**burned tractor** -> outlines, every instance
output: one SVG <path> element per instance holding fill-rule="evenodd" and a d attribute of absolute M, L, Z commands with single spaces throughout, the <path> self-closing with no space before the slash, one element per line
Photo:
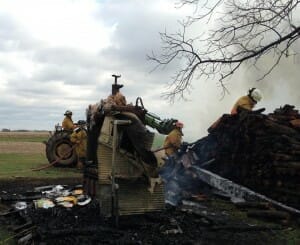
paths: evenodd
<path fill-rule="evenodd" d="M 135 105 L 129 104 L 123 105 L 113 104 L 108 107 L 104 102 L 89 106 L 87 116 L 87 133 L 88 137 L 87 148 L 87 160 L 84 173 L 84 187 L 87 194 L 93 197 L 97 197 L 101 202 L 101 210 L 103 214 L 113 216 L 143 213 L 149 211 L 157 211 L 164 208 L 164 193 L 162 183 L 158 184 L 150 192 L 149 190 L 152 180 L 158 177 L 157 171 L 160 160 L 152 150 L 152 146 L 155 134 L 146 128 L 146 125 L 152 127 L 162 134 L 168 134 L 174 127 L 175 119 L 168 119 L 162 120 L 157 116 L 148 112 L 144 107 L 142 99 L 138 96 Z M 116 82 L 119 76 L 115 76 L 115 82 L 112 86 L 112 95 L 115 95 L 122 86 Z"/>
<path fill-rule="evenodd" d="M 167 134 L 172 130 L 175 119 L 166 119 L 162 120 L 159 116 L 149 112 L 144 108 L 143 102 L 141 97 L 137 97 L 135 105 L 119 106 L 114 106 L 110 109 L 98 108 L 99 104 L 95 105 L 97 108 L 93 108 L 94 111 L 89 110 L 90 115 L 87 115 L 87 122 L 89 123 L 90 131 L 88 138 L 88 152 L 93 152 L 92 162 L 96 162 L 95 147 L 90 145 L 96 145 L 97 141 L 97 137 L 100 133 L 101 127 L 106 114 L 113 113 L 116 119 L 128 118 L 128 114 L 135 115 L 135 119 L 142 131 L 139 133 L 143 135 L 146 131 L 144 126 L 147 125 L 156 130 L 161 134 Z M 65 130 L 60 124 L 56 124 L 53 132 L 50 132 L 50 136 L 45 144 L 46 146 L 46 156 L 49 162 L 55 166 L 66 167 L 73 167 L 77 161 L 77 157 L 74 149 L 74 145 L 70 140 L 70 136 L 73 130 Z M 112 94 L 114 94 L 124 85 L 117 84 L 117 79 L 119 76 L 115 76 L 115 84 L 112 85 Z M 137 145 L 136 149 L 143 157 L 148 154 Z M 136 130 L 133 130 L 130 135 L 136 134 Z M 153 158 L 153 154 L 149 153 L 148 156 Z M 133 149 L 127 149 L 128 151 L 133 152 Z M 97 119 L 98 116 L 101 119 Z M 140 152 L 143 151 L 143 154 Z"/>
<path fill-rule="evenodd" d="M 142 98 L 138 97 L 134 104 L 125 104 L 123 105 L 113 104 L 107 107 L 104 100 L 94 105 L 90 105 L 87 111 L 87 152 L 86 161 L 84 169 L 84 188 L 86 193 L 92 197 L 96 197 L 101 201 L 103 214 L 114 215 L 119 214 L 142 213 L 146 211 L 158 210 L 164 207 L 164 194 L 162 184 L 150 188 L 152 193 L 148 190 L 152 180 L 158 177 L 157 168 L 163 160 L 152 151 L 152 146 L 155 133 L 149 130 L 146 125 L 156 130 L 161 134 L 166 135 L 174 128 L 175 119 L 162 119 L 154 114 L 147 111 L 143 103 Z M 56 166 L 72 166 L 77 162 L 77 158 L 74 146 L 70 140 L 71 131 L 63 130 L 62 126 L 56 125 L 55 130 L 46 143 L 46 153 L 48 160 Z M 110 97 L 115 95 L 123 85 L 117 83 L 117 79 L 121 76 L 112 75 L 116 79 L 112 85 L 112 93 Z"/>

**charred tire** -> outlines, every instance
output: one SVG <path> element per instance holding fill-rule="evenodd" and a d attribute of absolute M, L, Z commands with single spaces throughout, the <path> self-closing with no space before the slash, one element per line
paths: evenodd
<path fill-rule="evenodd" d="M 46 147 L 46 155 L 49 162 L 50 163 L 51 163 L 55 162 L 54 166 L 70 166 L 74 165 L 77 161 L 77 157 L 76 153 L 74 149 L 72 149 L 73 145 L 70 140 L 70 133 L 66 132 L 61 132 L 54 134 L 48 141 Z"/>

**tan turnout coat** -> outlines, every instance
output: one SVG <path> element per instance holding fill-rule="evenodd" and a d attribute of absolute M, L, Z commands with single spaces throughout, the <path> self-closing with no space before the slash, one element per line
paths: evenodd
<path fill-rule="evenodd" d="M 65 130 L 72 130 L 74 129 L 74 125 L 72 119 L 70 117 L 66 116 L 65 117 L 62 123 L 62 128 Z"/>
<path fill-rule="evenodd" d="M 166 136 L 163 147 L 165 148 L 165 154 L 169 156 L 175 153 L 179 148 L 182 142 L 182 133 L 180 129 L 179 128 L 175 128 Z"/>
<path fill-rule="evenodd" d="M 87 136 L 86 131 L 82 129 L 81 130 L 75 129 L 77 130 L 74 130 L 70 137 L 71 142 L 75 144 L 76 144 L 75 150 L 76 150 L 77 155 L 79 158 L 86 157 L 87 140 Z"/>
<path fill-rule="evenodd" d="M 250 97 L 246 95 L 247 96 L 244 96 L 240 97 L 234 105 L 231 111 L 231 114 L 237 114 L 237 111 L 238 107 L 243 107 L 241 108 L 249 110 L 251 111 L 254 107 L 256 103 L 255 101 L 250 98 Z"/>

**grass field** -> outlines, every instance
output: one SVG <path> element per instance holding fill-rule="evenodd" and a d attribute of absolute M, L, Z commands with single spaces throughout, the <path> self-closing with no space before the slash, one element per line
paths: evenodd
<path fill-rule="evenodd" d="M 74 168 L 61 168 L 53 167 L 38 171 L 32 171 L 32 170 L 48 163 L 45 153 L 45 146 L 42 142 L 47 140 L 49 136 L 49 132 L 0 132 L 0 180 L 12 180 L 18 178 L 57 178 L 66 177 L 64 178 L 80 177 L 80 173 Z M 156 135 L 152 149 L 156 149 L 161 147 L 164 139 L 163 135 Z"/>
<path fill-rule="evenodd" d="M 82 175 L 76 169 L 68 168 L 62 168 L 52 167 L 39 171 L 34 171 L 31 169 L 35 169 L 47 164 L 49 164 L 45 154 L 45 146 L 42 142 L 48 138 L 48 132 L 0 132 L 0 180 L 12 180 L 18 178 L 59 178 L 64 177 L 66 178 L 79 177 Z"/>
<path fill-rule="evenodd" d="M 0 132 L 0 182 L 10 183 L 13 185 L 20 180 L 24 179 L 29 182 L 38 181 L 43 184 L 43 181 L 67 179 L 81 179 L 82 173 L 73 168 L 62 168 L 52 167 L 37 171 L 32 170 L 48 164 L 48 161 L 45 154 L 45 146 L 42 142 L 48 139 L 49 132 Z M 13 234 L 10 230 L 0 226 L 0 244 L 17 244 L 11 238 Z M 6 190 L 0 189 L 1 192 Z"/>
<path fill-rule="evenodd" d="M 45 132 L 47 131 L 43 132 L 0 132 L 0 142 L 41 142 L 47 139 L 49 135 L 49 132 Z"/>

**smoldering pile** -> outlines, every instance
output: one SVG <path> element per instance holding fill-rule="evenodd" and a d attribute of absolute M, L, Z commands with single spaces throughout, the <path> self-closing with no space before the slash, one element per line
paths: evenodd
<path fill-rule="evenodd" d="M 194 164 L 207 169 L 222 176 L 276 200 L 296 208 L 300 208 L 300 177 L 300 113 L 292 106 L 286 105 L 267 115 L 260 113 L 263 111 L 256 111 L 250 112 L 244 111 L 237 115 L 223 115 L 219 120 L 216 127 L 210 128 L 208 136 L 201 139 L 192 144 L 184 144 L 175 158 L 168 160 L 162 176 L 166 178 L 166 173 L 176 172 L 176 184 L 183 192 L 191 190 L 186 188 L 186 184 L 192 181 L 197 183 L 197 176 L 189 165 Z M 174 179 L 175 173 L 168 177 L 171 181 L 171 189 L 174 184 Z M 177 166 L 178 171 L 171 166 Z M 205 166 L 202 163 L 210 163 Z"/>
<path fill-rule="evenodd" d="M 124 232 L 116 229 L 111 225 L 109 221 L 104 222 L 104 218 L 100 212 L 100 205 L 99 201 L 82 194 L 82 185 L 73 186 L 63 185 L 50 185 L 46 186 L 36 187 L 32 190 L 25 190 L 21 192 L 3 192 L 0 196 L 1 203 L 0 224 L 5 226 L 15 234 L 11 238 L 18 242 L 18 244 L 30 244 L 34 243 L 39 244 L 65 244 L 70 241 L 73 244 L 106 244 L 117 243 L 127 238 Z"/>
<path fill-rule="evenodd" d="M 6 194 L 6 204 L 13 203 L 14 209 L 10 209 L 5 212 L 0 212 L 0 224 L 5 226 L 14 233 L 10 240 L 6 239 L 4 243 L 10 241 L 14 241 L 19 244 L 108 244 L 217 244 L 221 243 L 228 244 L 266 244 L 266 239 L 265 232 L 275 232 L 272 230 L 282 229 L 281 226 L 267 224 L 267 225 L 252 224 L 245 221 L 230 217 L 228 213 L 208 207 L 210 202 L 197 203 L 192 201 L 184 201 L 180 208 L 169 209 L 159 212 L 125 216 L 120 216 L 118 220 L 118 228 L 113 217 L 104 217 L 100 215 L 100 210 L 101 206 L 99 201 L 94 199 L 84 206 L 75 205 L 72 207 L 57 205 L 46 208 L 36 208 L 36 206 L 29 204 L 31 199 L 40 198 L 40 194 L 36 192 L 29 192 L 11 195 L 10 192 Z M 20 205 L 20 199 L 23 203 L 26 200 L 27 205 Z"/>

